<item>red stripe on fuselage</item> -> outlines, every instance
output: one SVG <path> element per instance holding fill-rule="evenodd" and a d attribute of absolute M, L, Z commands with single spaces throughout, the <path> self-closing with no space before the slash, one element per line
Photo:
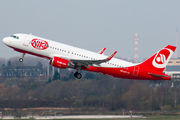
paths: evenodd
<path fill-rule="evenodd" d="M 18 52 L 30 54 L 36 56 L 45 58 L 50 60 L 52 58 L 45 56 L 41 55 L 31 52 L 23 50 L 9 46 L 9 47 L 14 49 L 14 50 Z"/>

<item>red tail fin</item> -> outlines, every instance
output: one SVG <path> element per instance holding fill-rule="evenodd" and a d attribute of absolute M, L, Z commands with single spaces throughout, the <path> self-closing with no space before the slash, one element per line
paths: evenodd
<path fill-rule="evenodd" d="M 159 72 L 163 72 L 163 71 L 165 68 L 168 62 L 172 56 L 176 48 L 175 46 L 168 45 L 162 49 L 152 56 L 145 61 L 139 64 L 140 66 L 142 65 L 146 67 L 148 68 L 146 69 L 149 69 L 154 70 Z"/>

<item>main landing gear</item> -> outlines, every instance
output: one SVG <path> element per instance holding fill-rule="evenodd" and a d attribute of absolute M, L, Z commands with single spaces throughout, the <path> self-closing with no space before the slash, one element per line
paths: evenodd
<path fill-rule="evenodd" d="M 81 73 L 80 73 L 76 71 L 74 74 L 75 77 L 79 79 L 83 77 L 82 76 Z"/>
<path fill-rule="evenodd" d="M 25 53 L 22 53 L 22 56 L 19 60 L 19 62 L 23 62 L 23 59 L 25 55 Z"/>
<path fill-rule="evenodd" d="M 76 66 L 77 71 L 74 73 L 74 75 L 77 79 L 81 79 L 82 77 L 81 72 L 80 74 L 81 68 L 81 66 Z"/>

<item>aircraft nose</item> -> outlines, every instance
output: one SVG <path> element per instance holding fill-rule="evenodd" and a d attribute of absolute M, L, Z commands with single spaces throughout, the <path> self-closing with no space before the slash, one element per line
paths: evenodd
<path fill-rule="evenodd" d="M 8 43 L 8 38 L 6 37 L 2 40 L 3 42 L 3 43 L 7 45 Z"/>

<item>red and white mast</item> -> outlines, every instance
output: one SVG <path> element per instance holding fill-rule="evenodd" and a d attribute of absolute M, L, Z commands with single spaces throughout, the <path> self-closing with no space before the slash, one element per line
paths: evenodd
<path fill-rule="evenodd" d="M 138 36 L 140 34 L 137 33 L 137 29 L 136 32 L 134 35 L 135 35 L 135 40 L 134 38 L 135 44 L 135 48 L 134 61 L 136 64 L 138 61 L 138 39 L 139 41 Z"/>

